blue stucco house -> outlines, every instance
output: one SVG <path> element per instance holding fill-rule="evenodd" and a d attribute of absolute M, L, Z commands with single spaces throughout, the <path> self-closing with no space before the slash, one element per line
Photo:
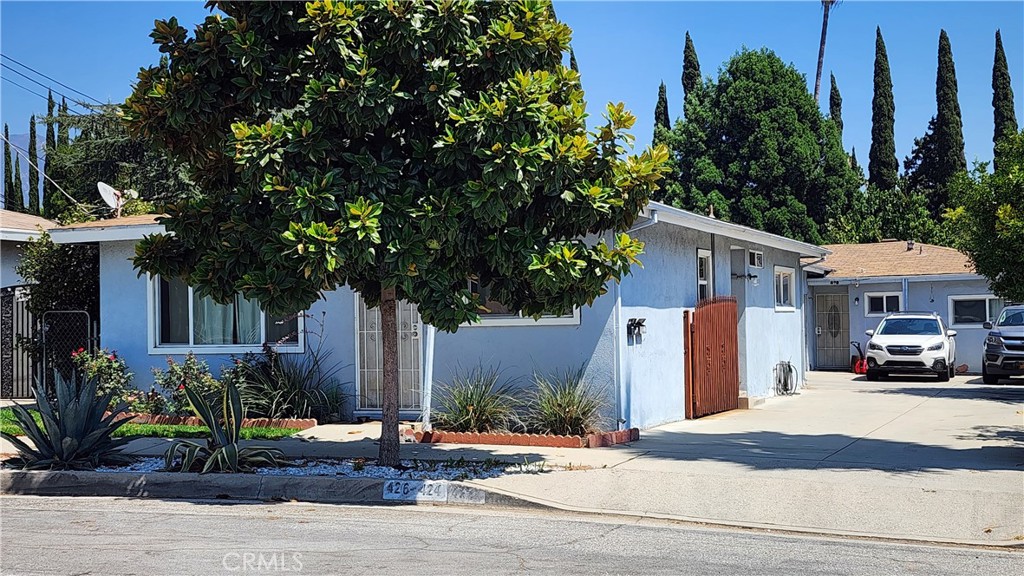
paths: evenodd
<path fill-rule="evenodd" d="M 446 382 L 459 367 L 499 366 L 506 377 L 526 382 L 533 373 L 584 366 L 590 384 L 607 392 L 608 418 L 622 426 L 646 428 L 685 418 L 683 311 L 694 309 L 699 299 L 729 295 L 737 298 L 740 390 L 741 405 L 775 394 L 774 373 L 779 361 L 793 364 L 796 385 L 802 385 L 807 364 L 804 311 L 807 292 L 801 257 L 819 260 L 829 252 L 823 248 L 652 202 L 642 213 L 631 233 L 646 243 L 643 264 L 590 305 L 563 317 L 524 318 L 492 301 L 480 324 L 463 326 L 455 333 L 435 333 L 422 325 L 414 305 L 399 305 L 401 409 L 408 418 L 418 416 L 430 387 L 423 382 Z M 117 350 L 136 374 L 136 384 L 144 387 L 152 366 L 162 366 L 167 355 L 177 358 L 191 350 L 214 366 L 227 362 L 231 355 L 257 350 L 280 333 L 296 332 L 298 336 L 279 343 L 280 352 L 302 354 L 317 344 L 316 337 L 346 366 L 340 374 L 348 404 L 346 417 L 379 415 L 382 365 L 377 310 L 367 310 L 358 294 L 345 287 L 329 293 L 302 317 L 281 324 L 240 298 L 234 307 L 222 307 L 197 296 L 180 281 L 138 276 L 131 263 L 136 241 L 163 228 L 152 215 L 58 227 L 50 233 L 57 243 L 97 242 L 100 247 L 101 289 L 100 339 L 102 346 Z M 643 338 L 629 337 L 628 328 L 643 320 Z"/>
<path fill-rule="evenodd" d="M 995 319 L 1006 302 L 992 294 L 988 281 L 975 272 L 967 256 L 952 248 L 907 241 L 889 240 L 875 243 L 825 246 L 831 253 L 822 261 L 805 266 L 811 295 L 807 314 L 810 364 L 815 369 L 849 369 L 853 350 L 850 343 L 859 342 L 863 348 L 867 341 L 866 330 L 874 330 L 887 313 L 898 311 L 934 312 L 941 316 L 948 327 L 957 331 L 957 365 L 961 372 L 980 373 L 984 340 L 988 333 L 982 323 Z"/>

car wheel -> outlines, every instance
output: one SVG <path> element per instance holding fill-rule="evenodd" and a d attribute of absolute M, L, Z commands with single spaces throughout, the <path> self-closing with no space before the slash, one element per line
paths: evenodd
<path fill-rule="evenodd" d="M 950 378 L 955 378 L 956 374 L 956 369 L 955 360 L 954 358 L 953 363 L 950 364 L 948 369 Z"/>
<path fill-rule="evenodd" d="M 869 381 L 877 381 L 880 379 L 880 375 L 879 371 L 869 369 L 866 373 L 866 379 Z"/>
<path fill-rule="evenodd" d="M 994 385 L 999 383 L 999 377 L 996 375 L 992 375 L 987 372 L 987 364 L 983 359 L 982 381 L 983 379 L 984 384 Z"/>
<path fill-rule="evenodd" d="M 937 373 L 937 378 L 939 382 L 948 382 L 950 379 L 950 375 L 948 369 L 944 369 Z"/>

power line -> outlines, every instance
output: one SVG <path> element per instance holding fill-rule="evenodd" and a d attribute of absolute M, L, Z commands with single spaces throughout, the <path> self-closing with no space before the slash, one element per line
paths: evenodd
<path fill-rule="evenodd" d="M 4 63 L 0 62 L 0 67 L 1 67 L 21 76 L 30 81 L 59 95 L 75 103 L 75 104 L 84 108 L 89 108 L 90 105 L 71 97 L 50 87 L 11 67 Z"/>
<path fill-rule="evenodd" d="M 29 153 L 24 149 L 16 145 L 3 135 L 0 133 L 0 139 L 1 139 L 12 147 L 21 152 L 26 154 L 26 161 L 31 167 L 36 169 L 38 173 L 56 187 L 56 189 L 77 205 L 82 205 L 82 203 L 77 200 L 63 189 L 62 187 L 46 174 L 44 170 L 40 169 L 37 164 L 32 163 L 29 159 Z"/>
<path fill-rule="evenodd" d="M 47 96 L 41 94 L 16 82 L 8 77 L 4 76 L 2 80 L 10 83 L 20 88 L 45 100 L 49 100 Z M 83 114 L 69 110 L 65 113 L 70 116 L 83 117 L 90 116 L 90 114 Z"/>
<path fill-rule="evenodd" d="M 93 101 L 100 105 L 104 104 L 103 102 L 95 98 L 73 88 L 21 62 L 5 54 L 0 53 L 0 56 L 9 60 L 36 74 L 56 83 L 61 86 Z"/>

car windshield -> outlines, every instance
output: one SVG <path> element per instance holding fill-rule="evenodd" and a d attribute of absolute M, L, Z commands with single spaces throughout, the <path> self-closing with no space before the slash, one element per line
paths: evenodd
<path fill-rule="evenodd" d="M 880 335 L 940 335 L 941 333 L 938 321 L 934 319 L 924 318 L 890 318 L 883 321 L 876 333 Z"/>
<path fill-rule="evenodd" d="M 997 323 L 998 326 L 1024 326 L 1024 310 L 1004 310 L 1001 315 Z"/>

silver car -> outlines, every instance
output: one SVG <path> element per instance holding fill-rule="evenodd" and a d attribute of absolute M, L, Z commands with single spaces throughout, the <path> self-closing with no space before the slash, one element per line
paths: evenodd
<path fill-rule="evenodd" d="M 1000 378 L 1024 375 L 1024 305 L 1005 306 L 995 324 L 987 322 L 982 325 L 990 331 L 985 341 L 985 348 L 982 366 L 983 383 L 988 384 L 997 384 Z"/>

